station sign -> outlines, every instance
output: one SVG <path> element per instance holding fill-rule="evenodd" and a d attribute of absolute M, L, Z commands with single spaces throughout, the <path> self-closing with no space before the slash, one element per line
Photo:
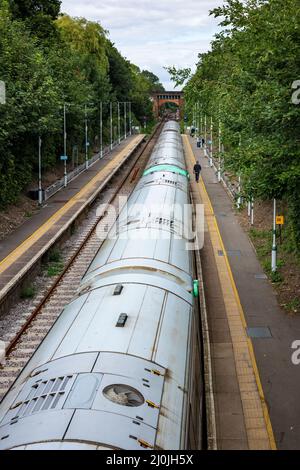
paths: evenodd
<path fill-rule="evenodd" d="M 60 157 L 60 160 L 63 161 L 67 161 L 68 160 L 68 156 L 63 155 L 63 156 Z"/>
<path fill-rule="evenodd" d="M 284 225 L 284 216 L 277 216 L 276 219 L 276 225 Z"/>

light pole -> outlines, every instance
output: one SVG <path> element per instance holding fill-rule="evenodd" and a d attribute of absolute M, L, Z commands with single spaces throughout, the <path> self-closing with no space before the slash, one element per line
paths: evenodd
<path fill-rule="evenodd" d="M 204 131 L 205 135 L 205 139 L 204 150 L 205 156 L 207 156 L 207 117 L 205 113 L 204 124 L 205 128 Z"/>
<path fill-rule="evenodd" d="M 274 203 L 273 222 L 273 235 L 272 254 L 272 272 L 276 272 L 277 270 L 277 250 L 276 231 L 276 226 L 277 206 L 277 202 L 275 198 L 274 199 Z"/>
<path fill-rule="evenodd" d="M 64 102 L 64 187 L 67 187 L 67 139 L 66 122 L 66 105 Z"/>
<path fill-rule="evenodd" d="M 87 105 L 85 105 L 85 165 L 86 171 L 88 168 L 88 149 L 89 145 L 88 138 L 88 122 L 87 109 Z"/>
<path fill-rule="evenodd" d="M 112 102 L 110 102 L 110 146 L 111 152 L 113 149 L 113 113 Z"/>
<path fill-rule="evenodd" d="M 100 159 L 104 158 L 103 157 L 103 103 L 101 100 L 100 105 Z"/>
<path fill-rule="evenodd" d="M 131 102 L 129 102 L 129 119 L 130 127 L 129 131 L 131 137 L 132 134 L 132 119 L 131 106 Z"/>
<path fill-rule="evenodd" d="M 214 166 L 213 165 L 213 119 L 211 115 L 211 134 L 210 138 L 211 136 L 210 151 L 210 167 Z"/>
<path fill-rule="evenodd" d="M 38 141 L 38 145 L 39 153 L 38 151 L 39 159 L 39 182 L 38 193 L 38 197 L 39 205 L 42 205 L 43 200 L 42 187 L 42 171 L 41 164 L 42 166 L 41 156 L 41 152 L 42 140 L 40 136 L 39 137 Z"/>
<path fill-rule="evenodd" d="M 203 138 L 203 116 L 201 111 L 201 129 L 200 127 L 201 131 L 201 138 Z"/>
<path fill-rule="evenodd" d="M 121 127 L 120 112 L 120 102 L 118 102 L 118 141 L 120 146 L 121 140 Z"/>
<path fill-rule="evenodd" d="M 127 114 L 126 116 L 127 112 L 127 105 L 126 107 L 127 103 L 125 101 L 124 104 L 124 137 L 126 140 L 127 134 Z"/>
<path fill-rule="evenodd" d="M 239 210 L 241 207 L 242 202 L 241 193 L 241 176 L 239 172 L 238 181 L 238 197 L 237 206 Z M 242 141 L 242 137 L 240 132 L 239 139 L 239 148 L 241 151 Z"/>
<path fill-rule="evenodd" d="M 254 198 L 252 195 L 251 202 L 251 224 L 253 227 L 254 223 Z"/>
<path fill-rule="evenodd" d="M 218 167 L 218 181 L 220 184 L 221 180 L 221 160 L 222 142 L 222 132 L 221 121 L 219 117 L 219 150 Z"/>

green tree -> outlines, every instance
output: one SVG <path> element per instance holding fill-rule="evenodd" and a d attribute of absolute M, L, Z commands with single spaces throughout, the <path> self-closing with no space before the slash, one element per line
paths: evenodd
<path fill-rule="evenodd" d="M 213 116 L 214 122 L 222 121 L 225 150 L 225 166 L 236 174 L 242 174 L 245 196 L 253 195 L 259 198 L 282 198 L 288 201 L 290 210 L 289 218 L 291 222 L 294 243 L 294 247 L 300 247 L 299 212 L 300 203 L 299 182 L 300 173 L 299 144 L 300 119 L 299 108 L 291 102 L 292 84 L 300 75 L 300 47 L 299 36 L 300 14 L 296 0 L 228 0 L 223 6 L 211 11 L 212 15 L 222 18 L 221 25 L 223 29 L 213 41 L 211 51 L 205 54 L 200 54 L 197 69 L 185 87 L 185 96 L 190 107 L 196 102 L 201 102 L 203 115 Z"/>

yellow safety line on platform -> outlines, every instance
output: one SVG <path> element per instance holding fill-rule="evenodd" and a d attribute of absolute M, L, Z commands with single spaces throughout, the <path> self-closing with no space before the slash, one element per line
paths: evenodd
<path fill-rule="evenodd" d="M 5 258 L 0 263 L 0 274 L 4 272 L 7 269 L 19 258 L 35 243 L 43 236 L 47 233 L 48 230 L 54 226 L 67 211 L 82 199 L 83 203 L 87 199 L 83 197 L 101 180 L 104 180 L 115 166 L 120 163 L 123 158 L 134 149 L 134 148 L 144 137 L 144 135 L 138 135 L 119 153 L 118 153 L 114 159 L 108 162 L 106 166 L 99 171 L 91 180 L 63 206 L 56 212 L 42 225 L 17 247 Z"/>
<path fill-rule="evenodd" d="M 273 431 L 256 361 L 252 342 L 246 332 L 247 325 L 245 317 L 226 251 L 210 199 L 202 178 L 200 179 L 199 190 L 201 198 L 205 206 L 205 214 L 212 244 L 214 248 L 214 253 L 220 281 L 222 288 L 229 326 L 231 334 L 235 358 L 236 368 L 243 408 L 246 430 L 250 449 L 269 449 L 276 450 L 276 444 Z M 190 161 L 194 162 L 196 159 L 190 143 L 187 136 L 183 136 L 185 148 L 189 155 Z M 220 248 L 224 252 L 224 257 L 217 256 Z"/>

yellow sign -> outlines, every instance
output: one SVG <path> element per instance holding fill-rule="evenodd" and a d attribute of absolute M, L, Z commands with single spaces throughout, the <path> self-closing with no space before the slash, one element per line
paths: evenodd
<path fill-rule="evenodd" d="M 279 225 L 284 225 L 284 216 L 277 216 L 276 219 L 276 224 Z"/>

